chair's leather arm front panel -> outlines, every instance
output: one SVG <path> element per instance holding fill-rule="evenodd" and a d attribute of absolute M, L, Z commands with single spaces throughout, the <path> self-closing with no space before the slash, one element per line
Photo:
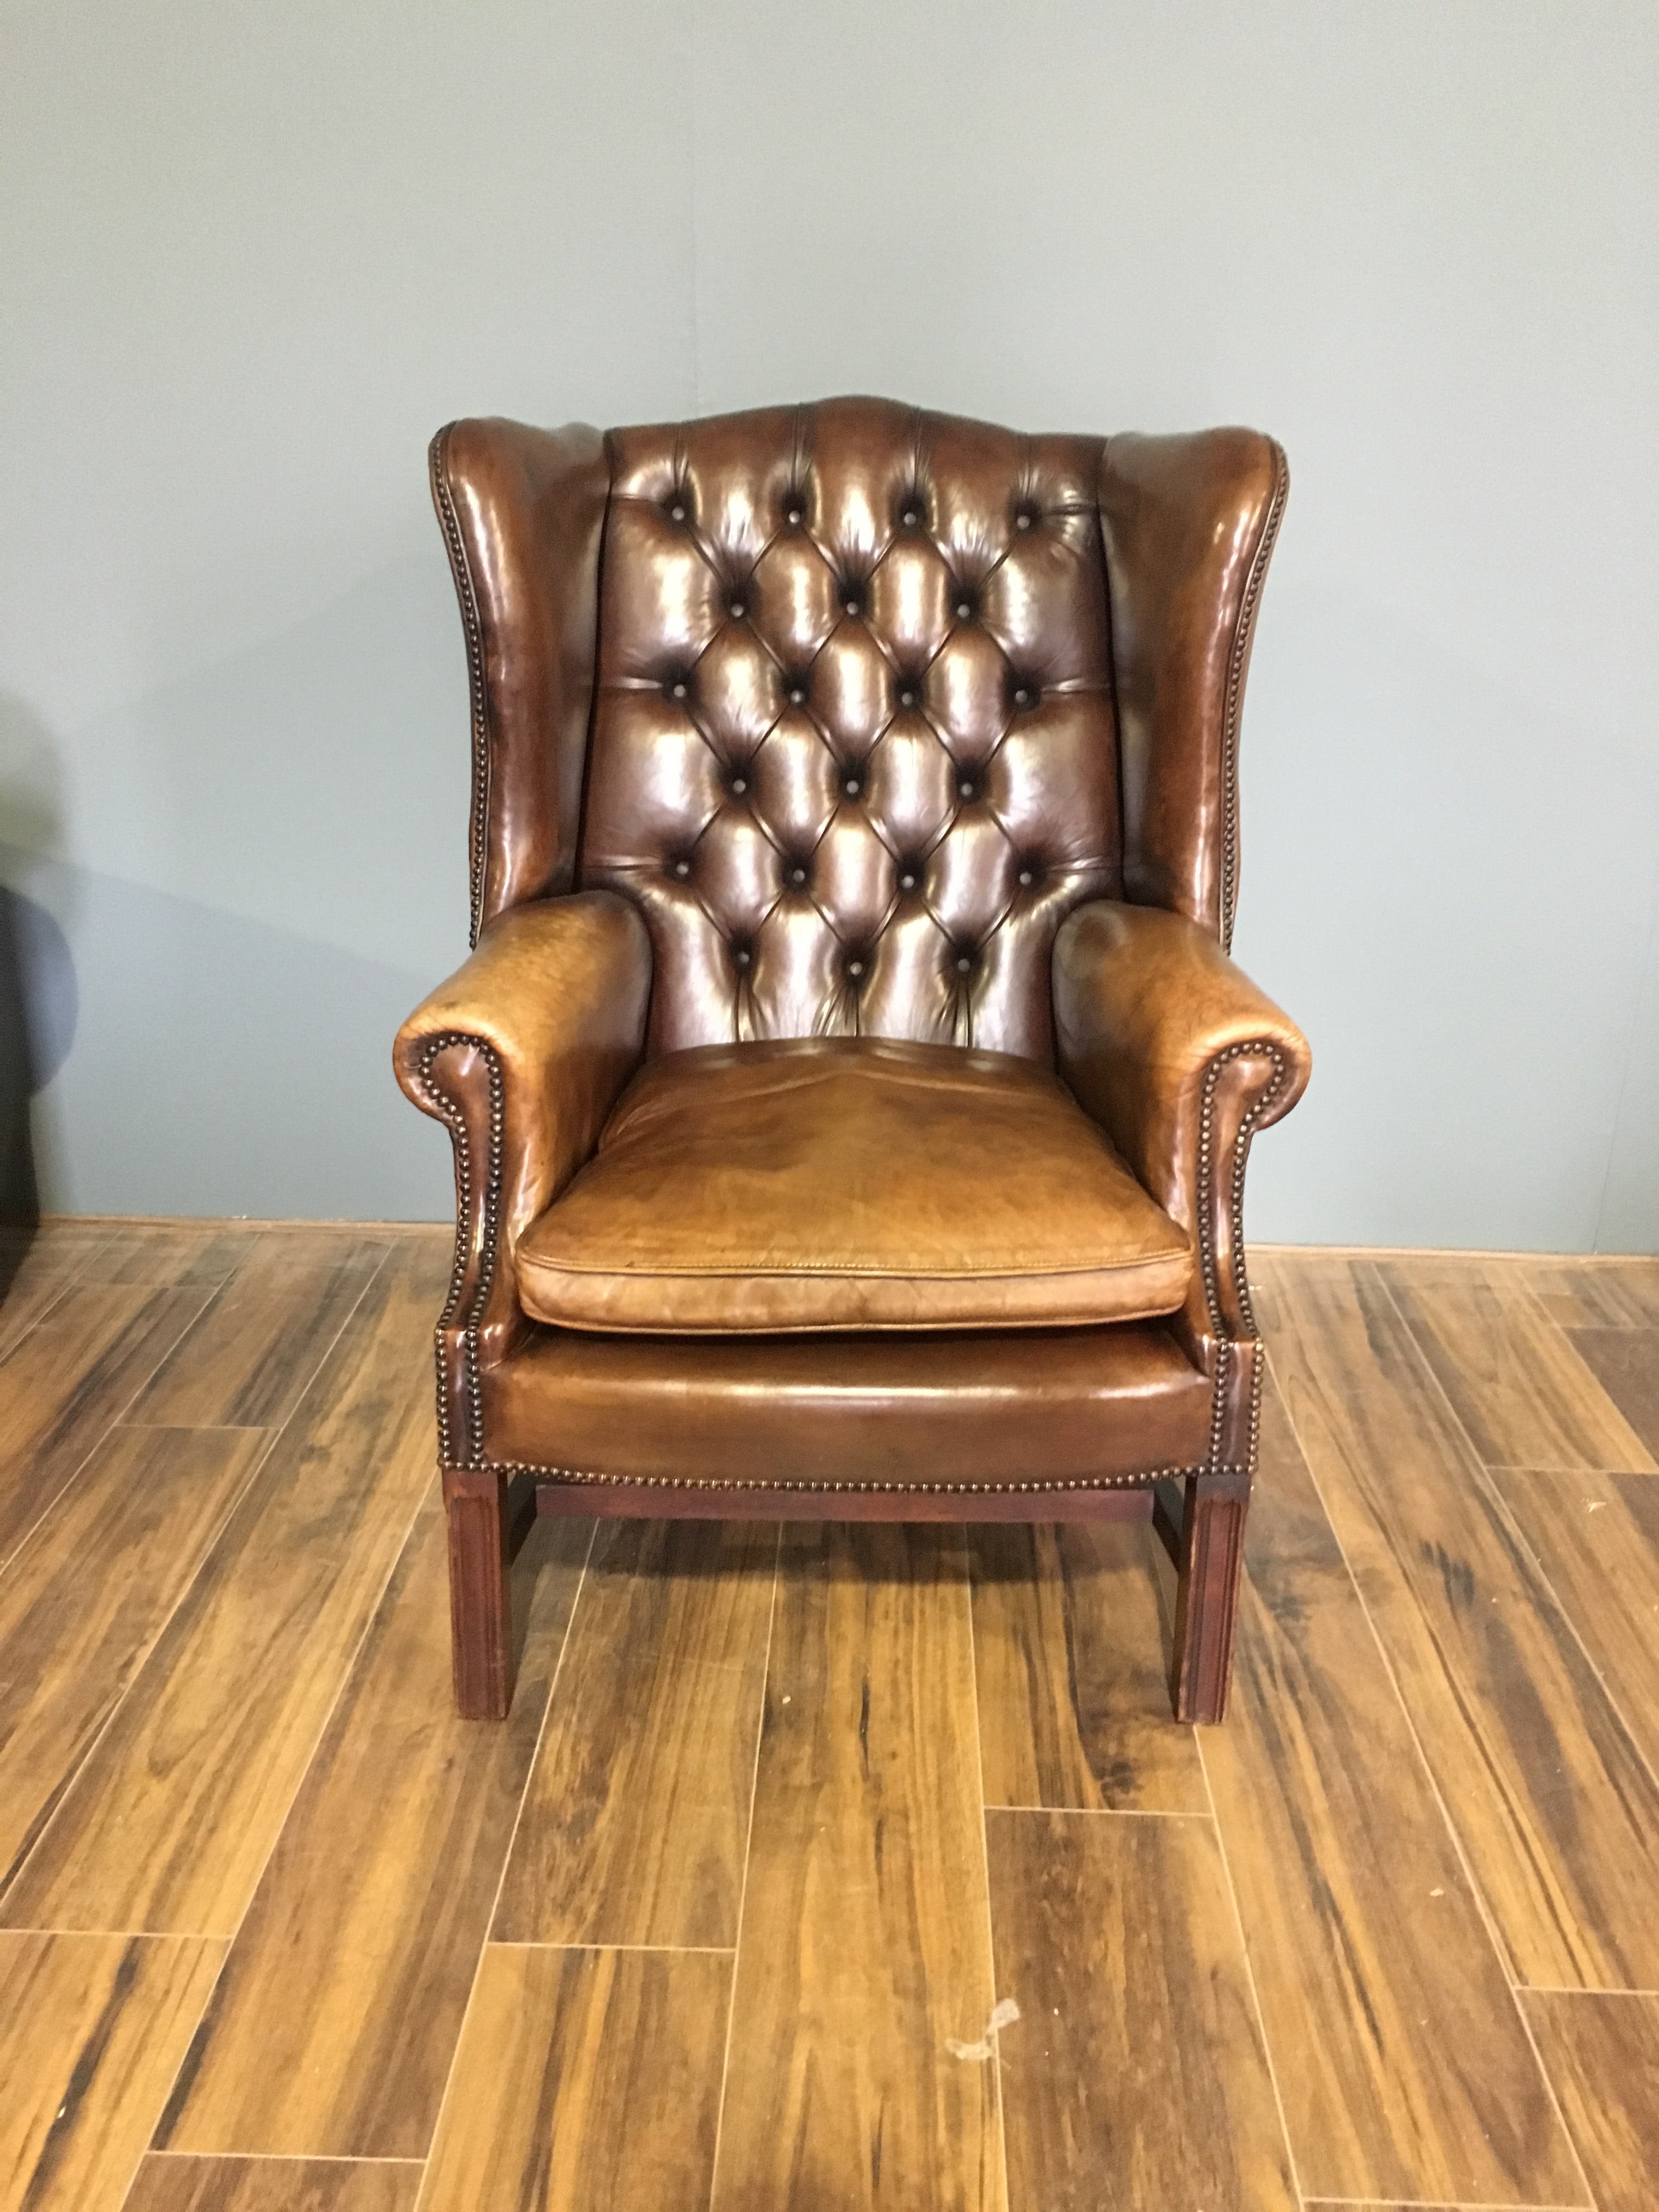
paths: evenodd
<path fill-rule="evenodd" d="M 1099 509 L 1107 562 L 1122 785 L 1125 896 L 1205 921 L 1224 946 L 1230 944 L 1238 885 L 1237 733 L 1256 611 L 1289 487 L 1285 454 L 1274 441 L 1255 431 L 1231 428 L 1177 436 L 1116 435 L 1106 442 L 1101 465 Z"/>
<path fill-rule="evenodd" d="M 1188 1328 L 1201 1352 L 1206 1340 L 1253 1339 L 1242 1249 L 1243 1179 L 1250 1138 L 1288 1113 L 1307 1085 L 1311 1062 L 1307 1041 L 1293 1023 L 1235 966 L 1202 925 L 1164 910 L 1097 901 L 1077 910 L 1058 933 L 1054 956 L 1054 1010 L 1060 1072 L 1151 1194 L 1198 1243 L 1203 1266 L 1188 1302 Z"/>
<path fill-rule="evenodd" d="M 642 1054 L 652 975 L 648 935 L 638 910 L 621 896 L 601 890 L 520 907 L 487 926 L 471 957 L 404 1023 L 393 1048 L 397 1078 L 411 1102 L 449 1127 L 455 1147 L 457 1239 L 454 1277 L 439 1331 L 445 1351 L 441 1398 L 445 1463 L 466 1464 L 482 1455 L 478 1370 L 505 1354 L 525 1328 L 514 1274 L 516 1240 L 592 1152 L 608 1114 Z"/>
<path fill-rule="evenodd" d="M 574 874 L 595 661 L 599 551 L 610 473 L 600 433 L 582 424 L 548 432 L 497 419 L 452 422 L 431 443 L 432 492 L 451 561 L 466 638 L 473 731 L 473 793 L 470 846 L 472 939 L 493 916 L 523 902 L 570 890 Z"/>

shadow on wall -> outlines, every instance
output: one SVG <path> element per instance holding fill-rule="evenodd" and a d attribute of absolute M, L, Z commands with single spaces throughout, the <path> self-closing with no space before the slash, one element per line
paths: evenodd
<path fill-rule="evenodd" d="M 78 1014 L 78 988 L 67 940 L 56 918 L 19 887 L 0 882 L 0 1222 L 32 1228 L 39 1219 L 40 1200 L 31 1123 L 31 1101 L 63 1065 L 73 1042 Z M 0 843 L 28 856 L 49 856 L 58 846 L 63 823 L 61 769 L 52 734 L 29 708 L 15 698 L 0 696 Z M 27 1239 L 9 1239 L 0 1267 L 0 1296 L 27 1248 Z"/>

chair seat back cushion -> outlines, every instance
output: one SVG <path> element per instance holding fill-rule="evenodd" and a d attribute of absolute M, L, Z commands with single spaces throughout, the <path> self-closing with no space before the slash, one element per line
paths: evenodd
<path fill-rule="evenodd" d="M 972 1046 L 1053 1060 L 1048 957 L 1060 921 L 1081 901 L 1118 895 L 1121 884 L 1120 778 L 1097 486 L 1100 440 L 1033 437 L 873 400 L 843 400 L 610 434 L 611 491 L 601 562 L 597 676 L 580 860 L 581 882 L 623 890 L 644 908 L 656 963 L 648 1051 L 812 1036 L 873 1036 Z"/>
<path fill-rule="evenodd" d="M 520 1241 L 517 1261 L 524 1308 L 536 1320 L 570 1328 L 680 1334 L 1083 1326 L 1170 1314 L 1181 1305 L 1193 1276 L 1189 1238 L 1146 1194 L 1055 1075 L 1020 1056 L 911 1042 L 835 1038 L 695 1048 L 647 1061 L 620 1099 L 592 1158 Z"/>

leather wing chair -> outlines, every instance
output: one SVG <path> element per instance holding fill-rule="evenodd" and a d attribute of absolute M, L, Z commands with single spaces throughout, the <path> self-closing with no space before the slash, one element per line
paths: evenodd
<path fill-rule="evenodd" d="M 398 1034 L 398 1081 L 453 1137 L 458 1221 L 453 1282 L 437 1329 L 439 1428 L 450 1547 L 456 1700 L 466 1716 L 501 1716 L 512 1695 L 508 1562 L 533 1511 L 763 1517 L 1153 1520 L 1178 1570 L 1171 1695 L 1182 1721 L 1223 1717 L 1262 1375 L 1242 1247 L 1242 1194 L 1249 1139 L 1296 1103 L 1310 1073 L 1305 1039 L 1227 957 L 1239 873 L 1237 740 L 1253 625 L 1288 482 L 1279 447 L 1238 428 L 1170 437 L 1036 437 L 864 398 L 609 433 L 466 420 L 433 441 L 430 478 L 463 614 L 472 708 L 471 956 Z"/>

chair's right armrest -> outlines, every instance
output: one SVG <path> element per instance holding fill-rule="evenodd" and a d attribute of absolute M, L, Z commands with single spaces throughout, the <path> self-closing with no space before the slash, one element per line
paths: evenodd
<path fill-rule="evenodd" d="M 477 1370 L 501 1355 L 522 1328 L 514 1263 L 517 1239 L 592 1153 L 617 1097 L 642 1056 L 652 976 L 650 940 L 640 910 L 618 894 L 594 890 L 519 906 L 486 926 L 471 957 L 403 1024 L 393 1049 L 398 1084 L 417 1108 L 446 1123 L 454 1144 L 457 1205 L 456 1267 L 440 1328 L 450 1356 L 444 1358 L 445 1463 L 469 1464 L 480 1455 Z"/>

